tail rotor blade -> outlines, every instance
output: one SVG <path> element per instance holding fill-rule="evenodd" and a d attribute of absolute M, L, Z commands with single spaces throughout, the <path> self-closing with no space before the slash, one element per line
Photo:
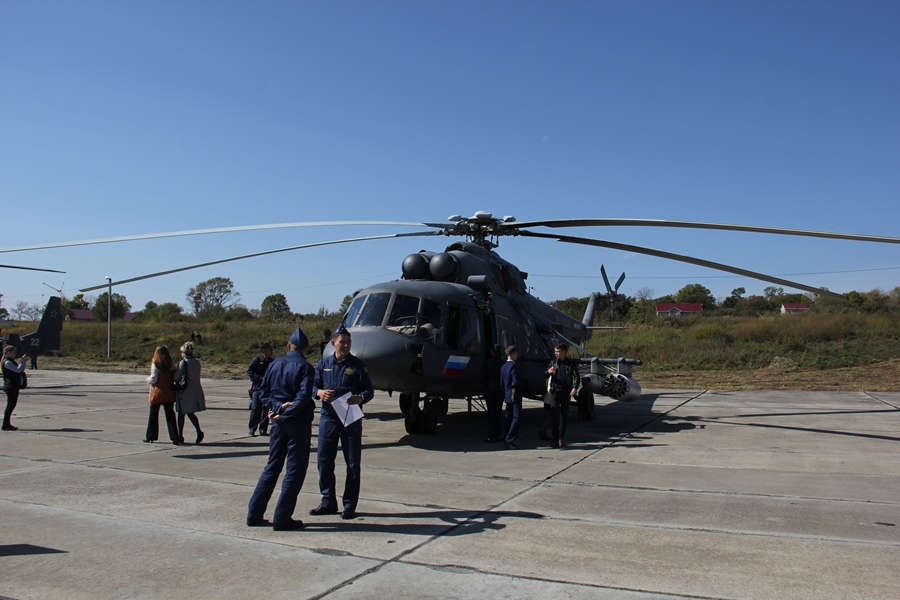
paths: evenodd
<path fill-rule="evenodd" d="M 613 294 L 613 291 L 610 285 L 605 269 L 604 265 L 601 264 L 601 266 L 600 271 L 607 290 L 609 294 Z"/>

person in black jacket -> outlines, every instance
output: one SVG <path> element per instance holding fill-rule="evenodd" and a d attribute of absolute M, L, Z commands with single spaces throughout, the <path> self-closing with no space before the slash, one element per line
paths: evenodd
<path fill-rule="evenodd" d="M 267 411 L 261 402 L 259 396 L 263 378 L 268 367 L 273 361 L 273 350 L 270 343 L 266 342 L 260 346 L 260 355 L 255 357 L 248 367 L 247 374 L 251 381 L 250 402 L 249 435 L 256 436 L 258 427 L 259 435 L 267 436 L 269 421 Z"/>
<path fill-rule="evenodd" d="M 551 361 L 547 371 L 548 383 L 548 395 L 552 401 L 550 404 L 552 417 L 552 428 L 551 447 L 564 447 L 566 430 L 571 399 L 577 396 L 580 383 L 580 377 L 576 361 L 567 358 L 568 345 L 559 343 L 555 348 L 555 359 Z"/>
<path fill-rule="evenodd" d="M 14 431 L 18 429 L 11 424 L 11 416 L 16 406 L 25 371 L 27 356 L 23 356 L 19 362 L 16 362 L 16 355 L 17 351 L 14 346 L 6 346 L 3 352 L 2 365 L 3 387 L 7 397 L 7 403 L 3 418 L 2 431 Z"/>

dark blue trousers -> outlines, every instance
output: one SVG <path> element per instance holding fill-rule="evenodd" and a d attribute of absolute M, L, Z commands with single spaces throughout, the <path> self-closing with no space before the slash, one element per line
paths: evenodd
<path fill-rule="evenodd" d="M 268 409 L 262 405 L 259 397 L 260 389 L 254 389 L 250 404 L 250 409 L 249 430 L 254 431 L 258 428 L 261 433 L 265 433 L 268 429 L 269 422 L 268 415 Z"/>
<path fill-rule="evenodd" d="M 346 466 L 346 476 L 342 500 L 343 509 L 355 510 L 359 500 L 361 468 L 362 419 L 346 427 L 337 419 L 328 415 L 321 415 L 319 426 L 317 455 L 318 461 L 319 485 L 322 496 L 321 506 L 337 507 L 335 463 L 339 441 Z"/>
<path fill-rule="evenodd" d="M 269 439 L 270 443 L 268 462 L 261 475 L 249 503 L 248 518 L 254 519 L 263 518 L 268 502 L 273 492 L 282 468 L 286 465 L 281 491 L 272 520 L 274 524 L 286 523 L 291 519 L 295 509 L 298 495 L 302 487 L 309 462 L 312 419 L 296 417 L 285 420 L 279 419 L 273 421 Z"/>
<path fill-rule="evenodd" d="M 502 394 L 490 393 L 486 393 L 485 397 L 488 425 L 488 439 L 499 441 L 502 439 L 502 416 L 504 399 Z"/>
<path fill-rule="evenodd" d="M 520 429 L 523 405 L 521 400 L 511 402 L 506 402 L 506 430 L 505 443 L 513 443 Z"/>

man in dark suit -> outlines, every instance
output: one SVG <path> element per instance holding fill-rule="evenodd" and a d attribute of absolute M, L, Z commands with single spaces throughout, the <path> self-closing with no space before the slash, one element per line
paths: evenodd
<path fill-rule="evenodd" d="M 514 442 L 520 427 L 522 412 L 522 397 L 521 393 L 525 386 L 524 380 L 520 379 L 516 363 L 518 356 L 517 347 L 513 345 L 506 348 L 507 360 L 501 368 L 501 380 L 503 384 L 505 396 L 507 429 L 504 440 L 509 450 L 518 449 Z"/>

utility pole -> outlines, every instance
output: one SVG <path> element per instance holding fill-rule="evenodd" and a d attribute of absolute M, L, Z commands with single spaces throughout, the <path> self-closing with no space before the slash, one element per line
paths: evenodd
<path fill-rule="evenodd" d="M 109 359 L 111 355 L 111 316 L 112 294 L 112 278 L 108 276 L 105 277 L 108 281 L 108 315 L 107 348 L 107 358 Z"/>

